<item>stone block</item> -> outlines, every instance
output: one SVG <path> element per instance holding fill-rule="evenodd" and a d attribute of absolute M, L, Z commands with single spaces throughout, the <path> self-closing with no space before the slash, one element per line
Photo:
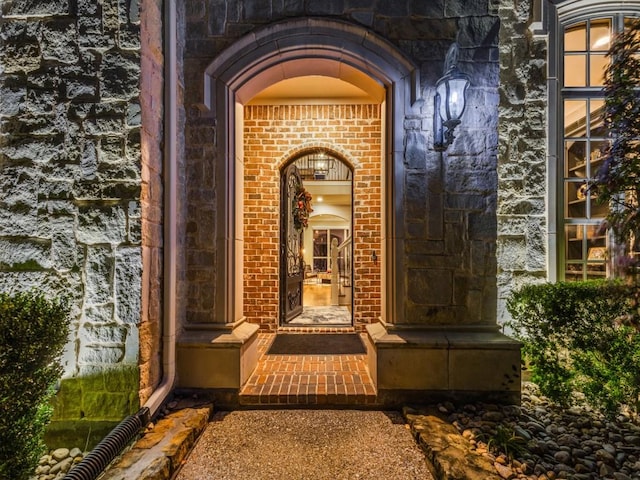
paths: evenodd
<path fill-rule="evenodd" d="M 100 365 L 104 364 L 113 365 L 120 363 L 123 359 L 125 354 L 123 346 L 90 345 L 80 347 L 79 357 L 78 362 L 91 365 Z"/>
<path fill-rule="evenodd" d="M 490 46 L 499 46 L 499 40 L 500 21 L 498 17 L 486 15 L 466 16 L 459 19 L 459 36 L 457 41 L 462 48 Z M 447 6 L 456 5 L 467 10 L 468 4 L 460 2 L 448 2 Z M 480 2 L 474 2 L 475 8 L 487 8 Z"/>
<path fill-rule="evenodd" d="M 5 74 L 18 73 L 27 73 L 38 69 L 41 64 L 41 49 L 39 41 L 41 24 L 39 22 L 21 21 L 4 22 L 1 27 L 1 32 L 3 40 L 2 50 L 0 48 L 0 65 L 2 65 Z"/>
<path fill-rule="evenodd" d="M 83 410 L 86 416 L 94 420 L 120 420 L 124 418 L 128 415 L 134 413 L 134 409 L 129 400 L 129 396 L 125 393 L 93 392 L 85 392 L 83 399 Z"/>
<path fill-rule="evenodd" d="M 91 180 L 95 179 L 97 168 L 97 152 L 96 143 L 91 140 L 86 140 L 82 149 L 80 164 L 80 170 L 83 180 Z"/>
<path fill-rule="evenodd" d="M 86 325 L 97 324 L 114 324 L 114 307 L 113 303 L 106 303 L 104 304 L 87 306 L 83 309 L 81 322 L 87 322 Z"/>
<path fill-rule="evenodd" d="M 227 6 L 228 2 L 225 0 L 208 0 L 207 10 L 208 16 L 208 31 L 209 35 L 223 35 L 225 31 L 227 12 Z"/>
<path fill-rule="evenodd" d="M 474 397 L 495 398 L 501 401 L 518 401 L 520 389 L 520 343 L 513 340 L 495 331 L 457 332 L 445 329 L 399 329 L 387 330 L 380 323 L 366 326 L 370 370 L 379 392 L 384 392 L 384 396 L 401 402 L 409 398 L 420 398 L 424 401 L 445 396 L 452 398 L 457 395 L 459 400 Z"/>
<path fill-rule="evenodd" d="M 126 326 L 114 323 L 110 324 L 102 324 L 86 323 L 80 327 L 79 336 L 80 340 L 87 343 L 112 344 L 122 344 L 126 341 L 128 332 Z"/>
<path fill-rule="evenodd" d="M 94 304 L 101 304 L 113 301 L 113 291 L 114 259 L 112 247 L 98 246 L 86 246 L 86 257 L 84 266 L 85 278 L 85 286 L 84 291 L 85 303 L 89 305 Z"/>
<path fill-rule="evenodd" d="M 265 2 L 245 1 L 241 10 L 242 14 L 242 20 L 248 23 L 268 23 L 272 18 L 272 2 Z"/>
<path fill-rule="evenodd" d="M 102 244 L 118 244 L 123 242 L 126 237 L 126 215 L 123 207 L 119 205 L 107 206 L 101 206 L 81 205 L 79 209 L 78 222 L 76 232 L 76 238 L 78 242 L 84 243 L 89 245 Z"/>
<path fill-rule="evenodd" d="M 4 155 L 7 159 L 16 163 L 37 164 L 42 164 L 59 160 L 66 158 L 65 143 L 62 136 L 58 135 L 49 137 L 9 137 L 4 145 L 0 146 L 0 153 Z"/>
<path fill-rule="evenodd" d="M 48 16 L 67 15 L 71 13 L 69 7 L 69 0 L 52 0 L 44 2 L 40 0 L 13 0 L 2 3 L 2 14 L 6 17 L 13 17 L 38 16 L 36 17 Z"/>
<path fill-rule="evenodd" d="M 498 239 L 497 250 L 498 266 L 502 269 L 512 271 L 525 270 L 528 255 L 527 246 L 524 239 L 501 238 L 503 239 Z"/>
<path fill-rule="evenodd" d="M 24 238 L 14 238 L 16 237 L 4 238 L 0 237 L 0 269 L 4 271 L 18 271 L 41 270 L 52 268 L 51 255 L 51 244 L 50 240 L 44 240 Z"/>
<path fill-rule="evenodd" d="M 18 115 L 20 111 L 24 110 L 25 106 L 27 90 L 23 83 L 24 79 L 17 77 L 10 79 L 6 75 L 3 83 L 0 87 L 0 115 L 6 116 L 8 117 Z"/>
<path fill-rule="evenodd" d="M 178 386 L 186 388 L 212 388 L 223 389 L 227 388 L 238 389 L 244 384 L 254 370 L 258 360 L 257 339 L 258 325 L 243 323 L 230 332 L 218 331 L 193 332 L 184 336 L 177 346 L 177 364 Z M 215 365 L 215 370 L 210 366 Z"/>
<path fill-rule="evenodd" d="M 141 46 L 140 39 L 140 29 L 138 25 L 130 25 L 121 25 L 119 31 L 118 37 L 119 47 L 123 49 L 130 50 L 140 50 Z"/>
<path fill-rule="evenodd" d="M 137 392 L 139 384 L 139 376 L 137 366 L 135 365 L 127 365 L 119 366 L 116 368 L 109 368 L 104 371 L 104 376 L 105 390 L 109 392 L 122 392 L 126 393 Z"/>
<path fill-rule="evenodd" d="M 140 69 L 140 59 L 138 54 L 133 52 L 109 52 L 104 55 L 100 73 L 101 89 L 102 99 L 130 99 L 136 97 L 139 93 Z"/>
<path fill-rule="evenodd" d="M 42 33 L 42 59 L 59 62 L 65 64 L 75 64 L 79 59 L 79 54 L 77 44 L 77 34 L 75 22 L 65 20 L 63 21 L 43 22 Z"/>
<path fill-rule="evenodd" d="M 354 21 L 363 25 L 370 28 L 373 24 L 374 18 L 374 11 L 351 11 L 351 17 Z"/>
<path fill-rule="evenodd" d="M 484 240 L 488 241 L 495 240 L 497 227 L 497 218 L 494 211 L 486 214 L 478 213 L 470 213 L 468 218 L 469 226 L 469 239 L 474 240 Z"/>
<path fill-rule="evenodd" d="M 435 306 L 444 306 L 451 305 L 453 294 L 453 284 L 451 272 L 446 270 L 426 269 L 409 269 L 407 273 L 408 279 L 408 297 L 410 301 L 418 305 Z"/>
<path fill-rule="evenodd" d="M 81 418 L 82 413 L 82 393 L 81 382 L 75 378 L 66 378 L 61 380 L 59 388 L 52 400 L 52 405 L 54 409 L 52 420 L 54 421 L 64 419 L 77 419 Z"/>
<path fill-rule="evenodd" d="M 479 391 L 494 390 L 498 392 L 520 392 L 521 379 L 520 372 L 521 367 L 520 360 L 520 351 L 518 342 L 505 338 L 496 340 L 500 342 L 494 346 L 486 343 L 484 339 L 479 339 L 477 346 L 472 343 L 459 348 L 456 343 L 457 339 L 453 336 L 449 353 L 450 389 L 457 391 L 472 390 Z"/>
<path fill-rule="evenodd" d="M 132 324 L 139 324 L 141 317 L 142 253 L 140 247 L 121 247 L 116 250 L 115 263 L 115 281 L 116 315 L 117 319 L 122 322 Z"/>

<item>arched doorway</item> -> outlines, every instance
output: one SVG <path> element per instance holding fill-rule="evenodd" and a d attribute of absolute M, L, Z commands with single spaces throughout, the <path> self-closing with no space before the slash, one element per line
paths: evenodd
<path fill-rule="evenodd" d="M 293 325 L 345 327 L 351 326 L 353 321 L 354 280 L 353 247 L 353 170 L 349 165 L 325 150 L 318 150 L 303 155 L 293 160 L 281 173 L 281 209 L 280 308 L 280 325 Z"/>
<path fill-rule="evenodd" d="M 339 308 L 341 299 L 347 308 L 324 309 L 332 318 L 325 323 L 334 323 L 337 312 L 346 319 L 337 323 L 351 325 L 352 314 L 357 328 L 378 321 L 382 307 L 382 263 L 378 261 L 382 254 L 383 107 L 381 101 L 364 94 L 360 99 L 328 97 L 324 92 L 305 89 L 305 96 L 281 98 L 271 102 L 256 96 L 242 108 L 243 142 L 243 245 L 244 249 L 243 284 L 244 317 L 250 322 L 259 325 L 263 331 L 274 331 L 292 319 L 288 314 L 282 319 L 283 294 L 288 296 L 287 303 L 298 303 L 304 290 L 286 292 L 282 279 L 283 270 L 290 268 L 280 261 L 282 248 L 288 245 L 281 240 L 289 233 L 278 234 L 277 225 L 282 224 L 275 200 L 279 197 L 280 172 L 291 162 L 298 162 L 306 183 L 314 187 L 314 210 L 309 217 L 322 222 L 315 225 L 317 235 L 326 237 L 324 264 L 321 258 L 306 258 L 319 289 L 326 292 L 342 281 L 330 264 L 330 234 L 339 240 L 337 248 L 353 248 L 355 255 L 348 257 L 353 267 L 354 282 L 345 279 L 333 302 Z M 341 203 L 330 209 L 318 199 L 325 196 Z M 353 247 L 341 244 L 349 238 L 345 231 L 353 234 Z M 313 242 L 308 236 L 307 243 L 311 247 Z M 299 81 L 308 82 L 304 76 Z"/>
<path fill-rule="evenodd" d="M 417 97 L 417 69 L 395 47 L 363 28 L 342 22 L 323 19 L 305 18 L 275 24 L 242 39 L 221 55 L 207 68 L 205 79 L 205 102 L 217 120 L 216 176 L 228 179 L 226 190 L 218 193 L 218 212 L 228 212 L 227 216 L 218 215 L 217 230 L 225 233 L 216 237 L 218 257 L 216 300 L 216 318 L 223 318 L 231 327 L 245 321 L 248 306 L 244 280 L 245 244 L 247 239 L 244 227 L 247 209 L 244 203 L 247 199 L 244 182 L 246 174 L 244 137 L 240 134 L 246 127 L 247 117 L 246 106 L 258 93 L 283 80 L 306 76 L 319 76 L 344 81 L 378 96 L 381 128 L 379 165 L 380 171 L 380 217 L 378 221 L 380 237 L 377 247 L 362 252 L 371 262 L 379 265 L 379 308 L 377 317 L 387 321 L 401 321 L 404 311 L 395 299 L 402 298 L 406 287 L 395 271 L 403 271 L 403 214 L 393 207 L 396 198 L 402 198 L 404 189 L 403 133 L 393 125 L 400 125 Z M 278 313 L 261 307 L 265 315 L 277 320 Z"/>

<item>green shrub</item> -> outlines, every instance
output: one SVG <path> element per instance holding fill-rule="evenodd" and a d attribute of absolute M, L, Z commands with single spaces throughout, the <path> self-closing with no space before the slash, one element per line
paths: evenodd
<path fill-rule="evenodd" d="M 517 338 L 523 342 L 523 352 L 530 362 L 533 381 L 538 384 L 542 393 L 554 401 L 564 405 L 571 404 L 574 392 L 582 392 L 590 404 L 608 414 L 614 414 L 624 404 L 637 413 L 640 409 L 640 332 L 637 327 L 639 286 L 609 281 L 590 281 L 586 282 L 560 282 L 552 284 L 529 285 L 513 292 L 507 303 L 507 307 L 513 319 L 509 324 Z"/>
<path fill-rule="evenodd" d="M 49 403 L 55 382 L 60 378 L 62 368 L 59 359 L 68 337 L 68 308 L 64 301 L 47 300 L 42 294 L 31 292 L 12 295 L 0 292 L 0 478 L 20 480 L 28 478 L 32 475 L 38 460 L 44 451 L 43 434 L 52 412 Z"/>

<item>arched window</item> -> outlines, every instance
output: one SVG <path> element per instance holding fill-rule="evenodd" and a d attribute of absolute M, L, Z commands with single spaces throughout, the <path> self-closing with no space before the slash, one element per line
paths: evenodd
<path fill-rule="evenodd" d="M 586 10 L 577 14 L 559 7 L 558 21 L 552 35 L 552 49 L 559 53 L 556 61 L 550 61 L 549 75 L 557 82 L 550 90 L 550 114 L 558 120 L 550 122 L 551 146 L 552 157 L 557 159 L 555 174 L 557 179 L 558 257 L 558 279 L 573 280 L 583 280 L 608 277 L 611 273 L 606 261 L 611 241 L 610 235 L 600 227 L 607 212 L 607 206 L 599 205 L 593 193 L 589 192 L 587 186 L 598 170 L 602 162 L 602 153 L 607 148 L 608 134 L 603 124 L 604 102 L 604 73 L 608 63 L 608 52 L 613 36 L 622 31 L 634 12 L 630 10 L 623 12 L 606 12 L 605 8 L 592 8 Z M 640 11 L 640 1 L 634 8 Z"/>

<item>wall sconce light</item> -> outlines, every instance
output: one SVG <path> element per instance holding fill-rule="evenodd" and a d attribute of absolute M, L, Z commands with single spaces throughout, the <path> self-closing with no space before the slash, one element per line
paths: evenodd
<path fill-rule="evenodd" d="M 444 66 L 444 74 L 438 81 L 436 85 L 436 92 L 434 100 L 434 150 L 444 152 L 454 139 L 453 131 L 458 124 L 466 106 L 466 91 L 470 84 L 469 77 L 458 70 L 457 64 L 458 58 L 458 45 L 454 42 L 450 47 L 447 53 Z"/>

